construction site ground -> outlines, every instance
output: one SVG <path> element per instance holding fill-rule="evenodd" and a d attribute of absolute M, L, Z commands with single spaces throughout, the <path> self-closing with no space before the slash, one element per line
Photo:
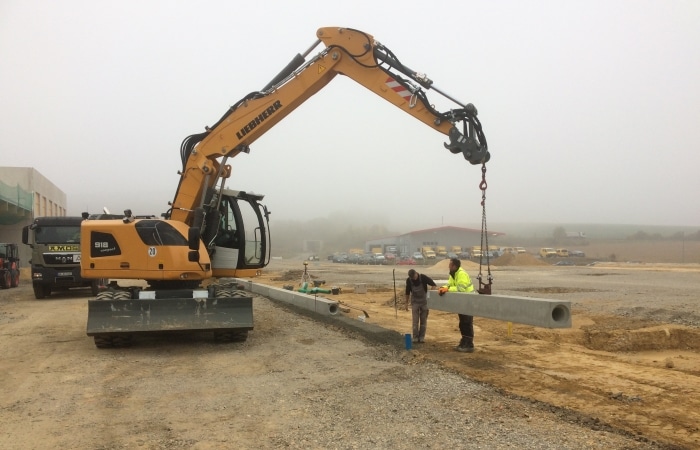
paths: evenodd
<path fill-rule="evenodd" d="M 429 312 L 426 343 L 413 345 L 411 352 L 417 360 L 433 362 L 463 375 L 525 398 L 576 411 L 629 431 L 689 448 L 700 448 L 700 264 L 597 263 L 590 266 L 556 266 L 530 255 L 507 255 L 491 263 L 494 294 L 566 300 L 572 303 L 572 329 L 546 329 L 475 317 L 475 354 L 466 354 L 453 351 L 460 338 L 456 314 L 434 310 Z M 341 294 L 324 296 L 342 303 L 346 315 L 404 333 L 411 333 L 411 310 L 405 310 L 404 294 L 407 271 L 412 268 L 443 282 L 448 278 L 448 260 L 420 266 L 368 266 L 309 261 L 308 272 L 313 280 L 325 281 L 324 287 L 339 286 Z M 298 288 L 303 266 L 301 261 L 276 261 L 259 282 L 281 287 L 295 282 Z M 488 267 L 464 260 L 463 265 L 477 285 L 480 269 L 484 283 L 488 278 Z M 367 294 L 355 294 L 354 289 L 356 283 L 366 284 Z"/>
<path fill-rule="evenodd" d="M 340 294 L 323 296 L 341 303 L 338 315 L 321 319 L 260 297 L 254 298 L 255 328 L 245 343 L 216 344 L 208 333 L 192 333 L 139 336 L 129 348 L 97 349 L 85 334 L 88 292 L 75 290 L 36 301 L 26 276 L 19 288 L 0 291 L 0 448 L 36 449 L 51 448 L 199 448 L 552 448 L 700 449 L 700 317 L 699 312 L 700 264 L 598 264 L 591 266 L 552 266 L 526 254 L 492 263 L 494 294 L 571 300 L 573 325 L 571 329 L 544 329 L 475 317 L 476 351 L 469 355 L 453 351 L 459 339 L 456 314 L 430 311 L 426 341 L 406 351 L 402 335 L 411 332 L 411 312 L 404 309 L 404 284 L 409 266 L 363 266 L 310 261 L 307 275 L 324 289 L 338 288 Z M 299 288 L 304 268 L 302 260 L 274 260 L 256 283 Z M 447 279 L 447 262 L 413 267 L 437 280 Z M 393 332 L 382 335 L 393 342 L 372 342 L 361 326 L 374 325 Z M 480 265 L 465 261 L 464 266 L 476 282 Z M 357 284 L 366 286 L 368 293 L 354 293 Z"/>

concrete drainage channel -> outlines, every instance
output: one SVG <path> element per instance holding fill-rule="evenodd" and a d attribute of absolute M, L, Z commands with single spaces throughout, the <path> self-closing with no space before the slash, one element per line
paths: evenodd
<path fill-rule="evenodd" d="M 470 315 L 545 328 L 571 328 L 572 323 L 570 302 L 566 301 L 497 295 L 483 295 L 451 292 L 439 297 L 435 292 L 428 291 L 428 305 L 430 309 Z M 361 331 L 363 335 L 374 341 L 400 346 L 405 342 L 406 349 L 410 347 L 410 340 L 405 340 L 405 336 L 395 331 L 386 329 L 364 321 L 366 314 L 356 321 L 340 314 L 340 303 L 313 294 L 278 288 L 255 283 L 250 280 L 235 279 L 236 282 L 250 292 L 293 307 L 301 312 L 306 312 L 315 319 L 324 318 L 334 323 L 343 323 L 346 327 Z"/>
<path fill-rule="evenodd" d="M 321 320 L 327 323 L 342 324 L 345 328 L 360 332 L 363 336 L 377 343 L 393 345 L 399 348 L 404 348 L 404 335 L 393 330 L 389 330 L 374 324 L 344 316 L 341 312 L 339 303 L 320 296 L 259 284 L 247 279 L 234 279 L 236 283 L 251 293 L 262 296 L 290 307 L 296 311 L 316 320 Z"/>

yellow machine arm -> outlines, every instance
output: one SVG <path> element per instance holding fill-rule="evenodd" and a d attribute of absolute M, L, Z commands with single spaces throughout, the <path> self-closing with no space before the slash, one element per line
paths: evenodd
<path fill-rule="evenodd" d="M 252 92 L 232 106 L 216 124 L 202 133 L 189 136 L 182 142 L 181 151 L 183 169 L 179 186 L 171 206 L 170 219 L 192 225 L 196 221 L 194 212 L 196 208 L 214 209 L 207 205 L 220 182 L 230 176 L 231 171 L 225 160 L 250 151 L 251 144 L 313 95 L 323 88 L 338 74 L 345 75 L 427 125 L 449 137 L 449 142 L 443 145 L 453 153 L 462 153 L 471 164 L 486 163 L 490 157 L 475 106 L 468 104 L 462 104 L 437 89 L 427 77 L 404 66 L 392 52 L 367 33 L 347 28 L 327 27 L 317 30 L 318 40 L 302 55 L 297 55 L 291 63 L 261 91 Z M 454 102 L 458 107 L 442 112 L 435 110 L 425 94 L 431 89 Z M 326 45 L 317 55 L 306 61 L 306 57 L 321 43 Z M 461 131 L 457 126 L 460 121 L 462 125 Z"/>

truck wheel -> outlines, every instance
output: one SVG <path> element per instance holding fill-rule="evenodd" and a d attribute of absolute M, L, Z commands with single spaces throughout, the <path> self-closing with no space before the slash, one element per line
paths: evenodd
<path fill-rule="evenodd" d="M 11 287 L 18 287 L 20 282 L 20 271 L 16 269 L 14 270 L 13 270 L 11 283 Z"/>
<path fill-rule="evenodd" d="M 9 288 L 11 285 L 11 279 L 10 272 L 8 271 L 3 271 L 0 275 L 0 288 L 5 289 Z"/>
<path fill-rule="evenodd" d="M 35 285 L 34 284 L 33 288 L 36 300 L 37 299 L 41 299 L 45 298 L 44 291 L 42 287 L 43 286 Z"/>
<path fill-rule="evenodd" d="M 51 288 L 50 286 L 38 285 L 33 285 L 34 294 L 36 299 L 43 299 L 51 294 Z"/>

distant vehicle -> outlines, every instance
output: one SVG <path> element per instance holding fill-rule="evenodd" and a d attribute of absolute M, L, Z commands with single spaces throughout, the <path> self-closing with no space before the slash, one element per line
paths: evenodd
<path fill-rule="evenodd" d="M 416 264 L 416 260 L 411 257 L 403 257 L 399 259 L 397 263 L 399 265 L 414 265 Z"/>
<path fill-rule="evenodd" d="M 379 253 L 374 253 L 373 256 L 373 263 L 376 264 L 380 265 L 381 264 L 386 264 L 386 258 L 383 254 Z"/>
<path fill-rule="evenodd" d="M 567 257 L 569 256 L 569 252 L 568 249 L 561 248 L 557 248 L 556 251 L 557 256 L 562 257 Z"/>
<path fill-rule="evenodd" d="M 501 249 L 504 255 L 505 254 L 517 254 L 517 251 L 515 247 L 502 247 Z"/>
<path fill-rule="evenodd" d="M 470 253 L 466 251 L 461 251 L 463 252 L 459 252 L 458 255 L 459 259 L 470 259 Z"/>
<path fill-rule="evenodd" d="M 344 263 L 348 262 L 348 255 L 346 254 L 336 254 L 338 255 L 333 255 L 332 260 L 333 262 L 338 263 Z"/>
<path fill-rule="evenodd" d="M 576 257 L 585 257 L 585 253 L 583 251 L 575 250 L 570 250 L 569 252 L 569 256 Z"/>
<path fill-rule="evenodd" d="M 311 261 L 319 261 L 319 256 L 317 255 L 310 255 L 308 259 L 306 260 Z"/>
<path fill-rule="evenodd" d="M 414 252 L 412 256 L 413 259 L 417 262 L 422 262 L 424 259 L 423 254 L 420 252 Z"/>
<path fill-rule="evenodd" d="M 539 256 L 542 258 L 547 258 L 556 257 L 557 255 L 556 250 L 553 248 L 541 248 L 539 252 Z"/>
<path fill-rule="evenodd" d="M 374 255 L 370 253 L 366 253 L 359 256 L 358 264 L 366 265 L 370 265 L 375 264 Z"/>
<path fill-rule="evenodd" d="M 515 247 L 516 250 L 518 254 L 522 254 L 527 253 L 526 249 L 522 247 Z"/>
<path fill-rule="evenodd" d="M 423 247 L 422 248 L 422 256 L 426 259 L 436 259 L 436 252 L 429 246 L 425 246 Z"/>
<path fill-rule="evenodd" d="M 448 252 L 445 257 L 445 258 L 450 259 L 459 259 L 459 257 L 456 253 L 450 252 Z"/>
<path fill-rule="evenodd" d="M 386 262 L 386 263 L 391 264 L 395 264 L 397 259 L 396 256 L 396 254 L 392 253 L 385 253 L 384 258 L 385 256 Z"/>

